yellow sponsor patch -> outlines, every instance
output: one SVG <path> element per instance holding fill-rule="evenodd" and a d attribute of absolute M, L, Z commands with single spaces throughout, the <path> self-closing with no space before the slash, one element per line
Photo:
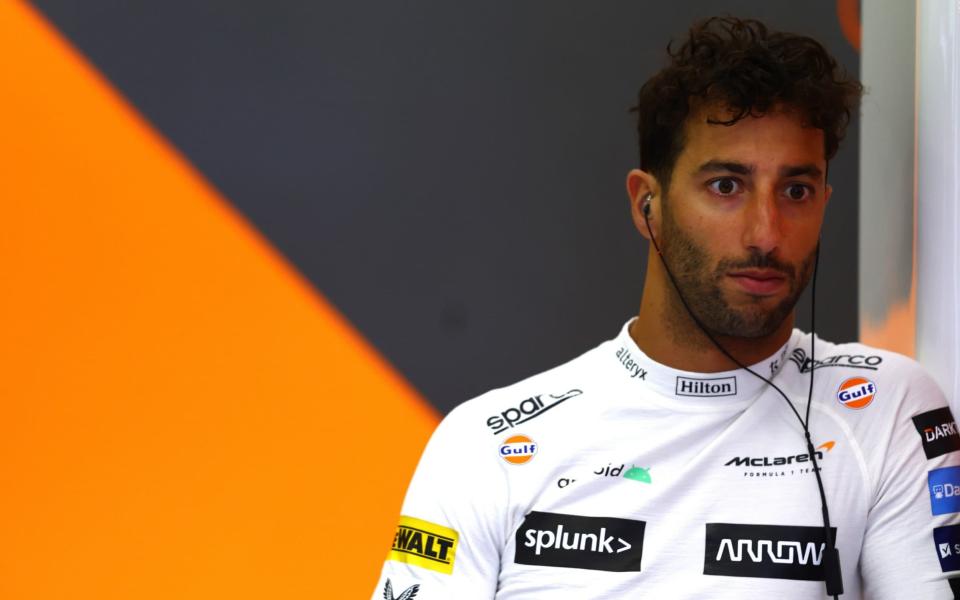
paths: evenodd
<path fill-rule="evenodd" d="M 446 574 L 452 574 L 455 555 L 459 535 L 455 530 L 413 517 L 401 516 L 391 550 L 386 559 L 414 565 Z"/>

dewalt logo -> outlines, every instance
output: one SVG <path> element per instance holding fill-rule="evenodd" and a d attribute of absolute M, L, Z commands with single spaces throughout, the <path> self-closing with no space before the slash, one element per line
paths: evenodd
<path fill-rule="evenodd" d="M 413 517 L 401 516 L 394 539 L 392 548 L 386 559 L 414 565 L 446 574 L 451 574 L 453 570 L 455 554 L 458 541 L 458 533 L 452 529 Z"/>

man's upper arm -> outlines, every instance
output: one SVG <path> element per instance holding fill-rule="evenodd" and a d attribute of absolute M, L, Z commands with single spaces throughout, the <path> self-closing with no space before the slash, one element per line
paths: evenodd
<path fill-rule="evenodd" d="M 482 423 L 475 423 L 468 410 L 460 407 L 445 418 L 434 433 L 424 452 L 408 489 L 394 539 L 373 598 L 384 599 L 388 583 L 396 599 L 413 585 L 419 585 L 417 600 L 428 600 L 436 598 L 492 599 L 496 591 L 507 508 L 508 493 L 504 471 L 490 441 L 480 438 Z"/>
<path fill-rule="evenodd" d="M 953 563 L 948 553 L 960 548 L 960 454 L 960 438 L 943 394 L 929 376 L 919 371 L 910 381 L 905 398 L 891 427 L 885 455 L 880 463 L 878 485 L 868 517 L 861 554 L 860 567 L 865 598 L 876 600 L 911 598 L 953 598 L 949 576 L 960 577 L 954 570 L 960 569 L 960 555 Z"/>

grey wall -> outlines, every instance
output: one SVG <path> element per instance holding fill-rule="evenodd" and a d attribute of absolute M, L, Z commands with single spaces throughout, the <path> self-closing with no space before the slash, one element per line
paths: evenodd
<path fill-rule="evenodd" d="M 37 5 L 104 73 L 442 412 L 491 387 L 501 386 L 572 357 L 613 334 L 638 306 L 646 248 L 630 223 L 623 179 L 636 160 L 633 123 L 627 111 L 640 84 L 659 67 L 669 36 L 682 33 L 695 18 L 724 13 L 763 18 L 773 26 L 817 36 L 854 73 L 859 59 L 840 33 L 834 2 L 705 1 L 641 2 L 354 1 L 336 3 L 166 0 L 162 2 L 35 0 Z M 857 129 L 831 166 L 830 178 L 835 190 L 823 239 L 819 328 L 824 337 L 844 341 L 856 338 Z"/>

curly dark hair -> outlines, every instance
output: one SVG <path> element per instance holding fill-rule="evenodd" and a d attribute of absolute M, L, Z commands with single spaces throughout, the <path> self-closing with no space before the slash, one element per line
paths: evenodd
<path fill-rule="evenodd" d="M 690 29 L 688 37 L 676 51 L 672 41 L 666 48 L 672 62 L 648 80 L 639 91 L 638 104 L 631 111 L 638 113 L 640 168 L 654 175 L 666 192 L 676 160 L 684 147 L 684 124 L 692 110 L 702 106 L 726 109 L 732 117 L 728 120 L 707 120 L 714 124 L 731 125 L 748 116 L 759 116 L 774 108 L 782 106 L 797 112 L 805 125 L 824 131 L 824 151 L 827 162 L 834 156 L 863 93 L 863 85 L 843 70 L 820 43 L 806 36 L 770 31 L 762 22 L 729 17 L 715 17 L 697 23 Z"/>

